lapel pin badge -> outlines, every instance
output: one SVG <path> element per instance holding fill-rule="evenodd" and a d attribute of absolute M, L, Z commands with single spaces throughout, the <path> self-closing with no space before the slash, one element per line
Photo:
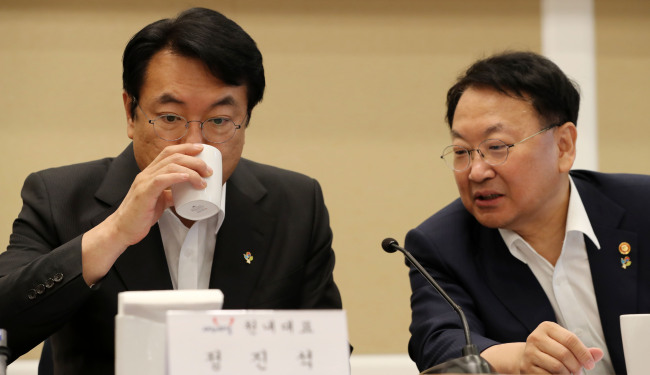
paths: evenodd
<path fill-rule="evenodd" d="M 251 264 L 251 263 L 253 260 L 253 256 L 250 251 L 243 254 L 243 255 L 247 263 L 247 264 Z"/>
<path fill-rule="evenodd" d="M 621 242 L 619 245 L 618 249 L 621 255 L 626 255 L 626 256 L 622 258 L 621 259 L 621 266 L 623 269 L 627 269 L 631 264 L 632 263 L 630 257 L 626 254 L 629 254 L 631 250 L 631 246 L 626 242 Z"/>
<path fill-rule="evenodd" d="M 622 255 L 626 255 L 630 253 L 631 249 L 631 247 L 628 242 L 623 242 L 619 244 L 619 251 Z"/>

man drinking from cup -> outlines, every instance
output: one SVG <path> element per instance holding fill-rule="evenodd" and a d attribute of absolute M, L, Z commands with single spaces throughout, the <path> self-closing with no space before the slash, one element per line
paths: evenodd
<path fill-rule="evenodd" d="M 183 12 L 176 19 L 164 19 L 146 26 L 129 41 L 123 56 L 123 96 L 128 135 L 133 142 L 117 157 L 37 172 L 27 178 L 22 192 L 23 207 L 15 223 L 7 251 L 0 255 L 0 326 L 8 330 L 13 360 L 50 336 L 56 373 L 73 374 L 112 374 L 114 357 L 114 317 L 117 311 L 117 294 L 122 291 L 197 288 L 218 288 L 224 293 L 224 308 L 251 309 L 288 309 L 341 308 L 340 294 L 333 280 L 334 255 L 328 216 L 319 184 L 310 177 L 241 159 L 247 127 L 254 107 L 262 98 L 265 82 L 261 53 L 249 35 L 231 20 L 212 10 L 196 8 Z M 171 186 L 186 183 L 198 190 L 210 188 L 206 182 L 215 173 L 221 173 L 222 196 L 217 199 L 218 214 L 196 222 L 176 215 Z M 214 146 L 222 157 L 221 165 L 210 165 L 196 156 Z"/>

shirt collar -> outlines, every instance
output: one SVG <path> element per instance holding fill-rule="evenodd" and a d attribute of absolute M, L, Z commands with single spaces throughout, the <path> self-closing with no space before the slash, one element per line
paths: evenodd
<path fill-rule="evenodd" d="M 568 211 L 567 217 L 566 232 L 574 231 L 583 233 L 593 242 L 597 249 L 600 249 L 600 245 L 591 224 L 585 208 L 581 199 L 579 193 L 571 176 L 569 176 L 571 188 Z"/>
<path fill-rule="evenodd" d="M 574 232 L 580 232 L 587 236 L 594 244 L 600 250 L 600 244 L 594 232 L 588 216 L 577 189 L 571 176 L 569 176 L 570 184 L 570 192 L 565 233 Z M 513 231 L 508 229 L 498 228 L 499 232 L 502 238 L 512 255 L 527 264 L 526 258 L 519 247 L 514 245 L 516 241 L 520 241 L 526 244 L 525 248 L 530 248 L 523 238 Z"/>

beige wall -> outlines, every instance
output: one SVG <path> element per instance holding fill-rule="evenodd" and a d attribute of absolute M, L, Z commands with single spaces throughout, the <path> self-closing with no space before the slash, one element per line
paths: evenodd
<path fill-rule="evenodd" d="M 331 216 L 337 260 L 335 276 L 341 289 L 348 316 L 350 337 L 357 353 L 406 352 L 410 316 L 407 271 L 399 254 L 386 255 L 380 248 L 381 239 L 389 235 L 402 242 L 406 232 L 457 196 L 451 175 L 437 157 L 448 141 L 444 118 L 444 94 L 460 71 L 476 58 L 505 49 L 540 50 L 540 10 L 538 1 L 500 0 L 429 1 L 263 0 L 231 1 L 145 1 L 3 0 L 0 4 L 0 101 L 4 142 L 0 155 L 3 177 L 0 181 L 0 241 L 8 242 L 12 222 L 21 207 L 19 191 L 28 172 L 118 154 L 128 142 L 121 99 L 121 53 L 130 36 L 147 23 L 175 14 L 189 5 L 206 5 L 222 11 L 243 26 L 256 40 L 264 56 L 268 87 L 263 103 L 255 110 L 244 153 L 245 157 L 312 175 L 321 182 Z M 650 62 L 650 8 L 646 0 L 601 1 L 596 1 L 598 96 L 601 170 L 647 173 L 646 161 L 650 153 L 650 125 L 643 109 L 650 94 L 650 79 L 646 70 Z"/>
<path fill-rule="evenodd" d="M 620 1 L 598 0 L 596 4 L 597 46 L 596 44 L 598 94 L 597 99 L 599 123 L 599 155 L 600 170 L 606 172 L 650 173 L 650 2 L 643 0 L 630 0 Z"/>

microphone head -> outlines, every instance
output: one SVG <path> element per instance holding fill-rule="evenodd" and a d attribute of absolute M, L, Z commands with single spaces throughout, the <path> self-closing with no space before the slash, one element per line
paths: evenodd
<path fill-rule="evenodd" d="M 382 249 L 388 253 L 393 253 L 397 250 L 394 246 L 398 246 L 398 242 L 395 239 L 391 238 L 385 238 L 382 242 Z"/>

